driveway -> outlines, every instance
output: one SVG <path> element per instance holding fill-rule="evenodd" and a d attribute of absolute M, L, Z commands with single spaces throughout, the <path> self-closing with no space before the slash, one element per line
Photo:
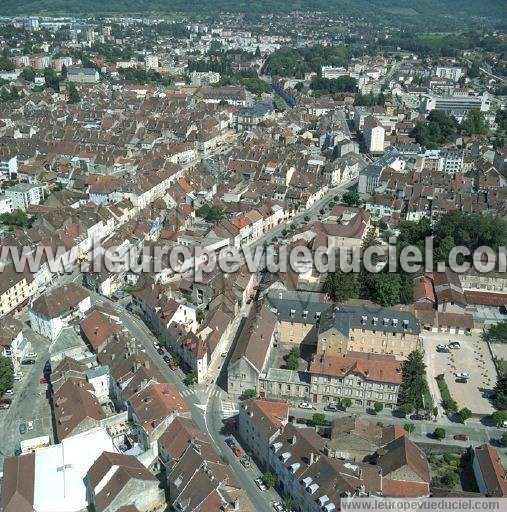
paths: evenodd
<path fill-rule="evenodd" d="M 443 373 L 451 395 L 457 403 L 459 408 L 468 407 L 474 414 L 483 415 L 491 414 L 494 410 L 489 400 L 482 396 L 482 392 L 492 390 L 496 383 L 496 370 L 487 346 L 481 338 L 481 334 L 473 332 L 470 336 L 445 333 L 422 333 L 425 352 L 429 385 L 431 390 L 435 389 L 435 377 Z M 440 353 L 436 351 L 437 344 L 447 344 L 451 341 L 459 341 L 462 348 L 455 350 L 451 349 L 449 353 Z M 467 383 L 456 382 L 456 376 L 458 372 L 468 373 L 470 377 Z M 433 395 L 440 396 L 437 390 Z"/>

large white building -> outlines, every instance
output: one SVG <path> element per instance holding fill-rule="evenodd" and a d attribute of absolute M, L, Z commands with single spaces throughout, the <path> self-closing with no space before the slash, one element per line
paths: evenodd
<path fill-rule="evenodd" d="M 33 303 L 30 309 L 30 322 L 33 330 L 52 341 L 56 340 L 61 331 L 67 326 L 72 319 L 78 318 L 91 308 L 91 300 L 87 291 L 73 282 L 46 293 L 37 298 Z"/>
<path fill-rule="evenodd" d="M 385 129 L 376 118 L 372 116 L 368 116 L 365 120 L 364 125 L 364 140 L 367 151 L 371 153 L 383 153 L 384 149 Z"/>
<path fill-rule="evenodd" d="M 462 67 L 441 66 L 437 66 L 435 70 L 435 75 L 444 78 L 458 82 L 460 78 L 465 75 L 464 74 Z"/>
<path fill-rule="evenodd" d="M 24 211 L 26 211 L 30 205 L 34 204 L 36 205 L 40 203 L 43 196 L 43 192 L 41 187 L 37 185 L 26 183 L 20 183 L 10 188 L 6 189 L 5 194 L 6 197 L 12 199 L 12 210 L 18 209 Z"/>

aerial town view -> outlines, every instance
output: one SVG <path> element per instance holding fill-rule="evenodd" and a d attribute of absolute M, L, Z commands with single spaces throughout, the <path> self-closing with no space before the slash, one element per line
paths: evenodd
<path fill-rule="evenodd" d="M 398 510 L 507 510 L 507 5 L 504 0 L 249 0 L 108 0 L 0 0 L 0 512 L 313 512 Z"/>

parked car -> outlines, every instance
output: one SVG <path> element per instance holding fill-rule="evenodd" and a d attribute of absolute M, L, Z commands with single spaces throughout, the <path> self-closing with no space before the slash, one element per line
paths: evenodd
<path fill-rule="evenodd" d="M 438 344 L 436 348 L 437 352 L 447 353 L 451 352 L 450 351 L 448 346 L 443 344 Z"/>
<path fill-rule="evenodd" d="M 1 401 L 0 404 L 0 409 L 9 409 L 10 405 L 10 402 L 5 401 Z"/>
<path fill-rule="evenodd" d="M 466 383 L 464 384 L 468 383 L 468 378 L 461 377 L 457 377 L 459 378 L 456 378 L 455 382 L 460 383 Z"/>
<path fill-rule="evenodd" d="M 172 359 L 168 363 L 169 368 L 173 371 L 176 371 L 177 370 L 177 366 Z"/>
<path fill-rule="evenodd" d="M 283 506 L 280 502 L 273 502 L 272 505 L 275 511 L 280 512 L 286 512 L 285 508 Z"/>
<path fill-rule="evenodd" d="M 324 407 L 325 412 L 326 411 L 337 411 L 338 409 L 338 407 L 334 404 L 329 404 Z"/>
<path fill-rule="evenodd" d="M 159 347 L 158 349 L 157 347 L 157 352 L 159 355 L 163 355 L 164 353 L 163 349 Z"/>
<path fill-rule="evenodd" d="M 225 443 L 231 448 L 235 446 L 235 444 L 234 440 L 230 437 L 229 437 L 225 439 Z"/>
<path fill-rule="evenodd" d="M 410 418 L 412 420 L 426 420 L 427 418 L 427 416 L 425 415 L 416 413 L 416 414 L 411 415 Z"/>
<path fill-rule="evenodd" d="M 21 363 L 23 365 L 32 365 L 36 363 L 35 359 L 31 358 L 27 359 L 23 359 Z"/>
<path fill-rule="evenodd" d="M 461 346 L 460 342 L 456 341 L 455 341 L 448 343 L 448 347 L 452 349 L 460 349 L 461 347 Z"/>
<path fill-rule="evenodd" d="M 31 420 L 27 422 L 27 427 L 28 431 L 33 430 L 34 426 L 33 421 Z"/>
<path fill-rule="evenodd" d="M 457 374 L 456 372 L 456 377 L 459 378 L 468 379 L 470 377 L 468 373 L 464 372 L 458 372 Z"/>
<path fill-rule="evenodd" d="M 314 406 L 307 402 L 302 402 L 298 404 L 298 407 L 302 409 L 314 409 Z"/>
<path fill-rule="evenodd" d="M 459 441 L 468 441 L 468 436 L 464 434 L 457 434 L 453 436 L 453 439 Z"/>
<path fill-rule="evenodd" d="M 25 434 L 27 431 L 27 427 L 25 422 L 23 420 L 19 425 L 19 431 L 21 435 Z"/>
<path fill-rule="evenodd" d="M 298 418 L 300 417 L 296 418 L 296 423 L 299 424 L 307 424 L 309 420 L 305 418 Z"/>
<path fill-rule="evenodd" d="M 236 457 L 240 458 L 245 456 L 244 452 L 238 447 L 237 446 L 233 446 L 232 449 L 233 452 Z"/>
<path fill-rule="evenodd" d="M 26 356 L 27 358 L 36 359 L 38 355 L 37 353 L 33 352 L 28 352 Z"/>
<path fill-rule="evenodd" d="M 261 491 L 265 491 L 267 490 L 267 486 L 264 483 L 262 478 L 260 477 L 256 479 L 255 478 L 255 482 L 258 487 Z"/>
<path fill-rule="evenodd" d="M 167 355 L 165 355 L 164 354 L 163 359 L 166 363 L 169 363 L 170 359 L 171 358 Z"/>
<path fill-rule="evenodd" d="M 4 393 L 4 395 L 13 395 L 14 393 L 12 389 L 7 389 Z"/>
<path fill-rule="evenodd" d="M 39 381 L 40 384 L 46 384 L 48 383 L 48 379 L 47 381 L 46 376 L 45 378 L 44 376 L 40 378 Z"/>
<path fill-rule="evenodd" d="M 245 457 L 241 457 L 240 462 L 245 468 L 246 468 L 250 467 L 250 462 L 248 458 L 249 457 L 243 456 Z"/>

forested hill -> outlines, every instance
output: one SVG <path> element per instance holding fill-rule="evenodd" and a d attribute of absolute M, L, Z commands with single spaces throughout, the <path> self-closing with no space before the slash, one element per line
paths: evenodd
<path fill-rule="evenodd" d="M 47 16 L 65 14 L 83 15 L 104 14 L 140 14 L 145 16 L 151 14 L 187 13 L 206 15 L 222 12 L 236 12 L 258 14 L 285 12 L 297 10 L 306 11 L 325 11 L 348 16 L 366 17 L 372 19 L 379 17 L 385 20 L 391 19 L 394 25 L 400 20 L 412 21 L 419 24 L 423 20 L 451 19 L 458 24 L 468 24 L 473 21 L 480 22 L 480 18 L 497 23 L 506 21 L 507 10 L 504 0 L 339 0 L 156 0 L 79 0 L 0 0 L 0 15 L 29 15 L 38 14 Z"/>

